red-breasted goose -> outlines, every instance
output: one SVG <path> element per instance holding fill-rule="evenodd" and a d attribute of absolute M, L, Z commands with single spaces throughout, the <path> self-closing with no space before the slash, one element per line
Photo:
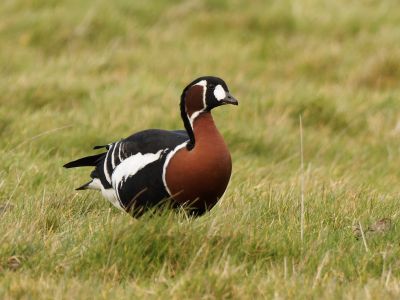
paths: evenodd
<path fill-rule="evenodd" d="M 128 212 L 137 217 L 144 213 L 147 209 L 161 204 L 165 199 L 170 199 L 173 206 L 184 206 L 194 215 L 201 215 L 215 205 L 224 193 L 230 179 L 232 165 L 229 151 L 211 116 L 211 109 L 226 104 L 238 105 L 238 101 L 231 95 L 225 82 L 220 78 L 209 76 L 204 76 L 193 81 L 182 92 L 180 104 L 181 116 L 186 130 L 171 131 L 156 129 L 152 129 L 139 132 L 117 142 L 102 146 L 97 146 L 93 149 L 106 148 L 106 152 L 86 157 L 68 163 L 63 167 L 68 168 L 87 166 L 95 166 L 91 174 L 92 180 L 76 190 L 94 189 L 100 190 L 105 198 L 118 208 Z"/>

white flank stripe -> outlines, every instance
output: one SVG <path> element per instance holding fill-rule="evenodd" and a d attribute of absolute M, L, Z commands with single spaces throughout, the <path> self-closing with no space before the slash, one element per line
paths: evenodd
<path fill-rule="evenodd" d="M 135 175 L 138 171 L 142 169 L 147 165 L 159 159 L 163 151 L 163 149 L 155 153 L 148 153 L 146 154 L 138 153 L 129 157 L 119 164 L 115 169 L 112 175 L 112 185 L 114 189 L 118 189 L 118 186 L 122 183 L 129 177 Z"/>
<path fill-rule="evenodd" d="M 118 142 L 114 144 L 114 146 L 111 157 L 111 162 L 113 170 L 115 168 L 115 164 L 114 157 L 116 148 L 118 144 Z"/>
<path fill-rule="evenodd" d="M 108 172 L 107 166 L 107 162 L 110 151 L 111 150 L 109 150 L 106 155 L 106 158 L 105 158 L 103 167 L 105 176 L 108 183 L 111 184 L 111 180 L 110 175 Z"/>
<path fill-rule="evenodd" d="M 163 167 L 162 179 L 163 179 L 164 186 L 169 195 L 172 196 L 171 192 L 168 187 L 167 185 L 166 178 L 166 170 L 170 161 L 177 151 L 178 151 L 187 145 L 188 141 L 185 142 L 175 147 L 175 149 L 169 153 L 168 154 L 166 158 L 166 160 Z"/>
<path fill-rule="evenodd" d="M 122 143 L 119 148 L 119 152 L 118 155 L 120 162 L 120 164 L 123 160 L 121 156 L 121 153 L 122 149 L 121 151 L 122 145 Z"/>
<path fill-rule="evenodd" d="M 117 208 L 123 211 L 124 211 L 124 209 L 121 205 L 118 199 L 114 190 L 115 189 L 109 188 L 111 189 L 104 189 L 103 185 L 101 183 L 100 179 L 96 178 L 92 181 L 88 187 L 88 188 L 97 190 L 101 190 L 101 192 L 104 198 L 105 198 L 110 202 Z"/>
<path fill-rule="evenodd" d="M 97 178 L 93 179 L 92 181 L 88 186 L 89 189 L 97 190 L 101 190 L 103 187 L 100 180 Z"/>
<path fill-rule="evenodd" d="M 114 206 L 122 211 L 125 211 L 121 204 L 120 203 L 117 197 L 114 189 L 112 188 L 108 189 L 104 189 L 104 187 L 101 191 L 103 196 L 113 204 Z"/>

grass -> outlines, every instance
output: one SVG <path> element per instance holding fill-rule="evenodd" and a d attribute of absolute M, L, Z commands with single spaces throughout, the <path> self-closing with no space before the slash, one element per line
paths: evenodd
<path fill-rule="evenodd" d="M 399 298 L 400 293 L 399 197 L 400 135 L 400 53 L 399 4 L 396 0 L 374 1 L 254 1 L 250 4 L 242 1 L 87 1 L 7 0 L 0 4 L 0 205 L 0 299 L 76 299 L 189 298 L 221 299 L 279 298 L 300 299 L 320 298 L 331 299 Z M 87 181 L 89 170 L 66 171 L 60 167 L 71 159 L 91 153 L 91 146 L 113 141 L 145 128 L 182 129 L 178 108 L 179 96 L 183 87 L 195 77 L 208 74 L 217 75 L 225 79 L 240 103 L 238 108 L 224 107 L 214 112 L 214 117 L 232 152 L 234 166 L 232 180 L 223 200 L 208 215 L 191 221 L 182 214 L 167 213 L 157 217 L 146 215 L 137 221 L 119 212 L 95 193 L 75 192 L 74 188 Z M 369 233 L 367 228 L 382 218 L 391 218 L 393 227 L 382 233 Z M 304 236 L 302 242 L 300 206 L 302 179 L 305 199 Z M 303 123 L 304 172 L 301 172 L 299 116 Z M 361 223 L 366 239 L 354 237 L 353 226 Z"/>

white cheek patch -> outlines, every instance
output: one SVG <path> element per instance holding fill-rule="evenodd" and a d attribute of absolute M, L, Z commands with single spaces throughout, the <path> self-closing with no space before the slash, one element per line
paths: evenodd
<path fill-rule="evenodd" d="M 217 85 L 214 90 L 214 95 L 217 100 L 220 101 L 226 97 L 226 93 L 224 89 L 221 85 Z"/>

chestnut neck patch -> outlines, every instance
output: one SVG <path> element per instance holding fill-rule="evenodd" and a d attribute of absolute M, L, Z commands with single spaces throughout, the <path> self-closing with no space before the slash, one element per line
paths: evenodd
<path fill-rule="evenodd" d="M 195 144 L 195 139 L 193 131 L 193 125 L 194 119 L 204 111 L 206 110 L 206 80 L 198 82 L 200 83 L 187 87 L 182 93 L 180 106 L 181 112 L 181 116 L 184 123 L 185 128 L 188 133 L 190 140 L 186 146 L 188 150 L 192 150 Z"/>
<path fill-rule="evenodd" d="M 204 87 L 200 85 L 193 85 L 187 92 L 185 98 L 185 104 L 186 112 L 189 118 L 190 118 L 194 115 L 193 114 L 199 111 L 205 110 Z"/>

